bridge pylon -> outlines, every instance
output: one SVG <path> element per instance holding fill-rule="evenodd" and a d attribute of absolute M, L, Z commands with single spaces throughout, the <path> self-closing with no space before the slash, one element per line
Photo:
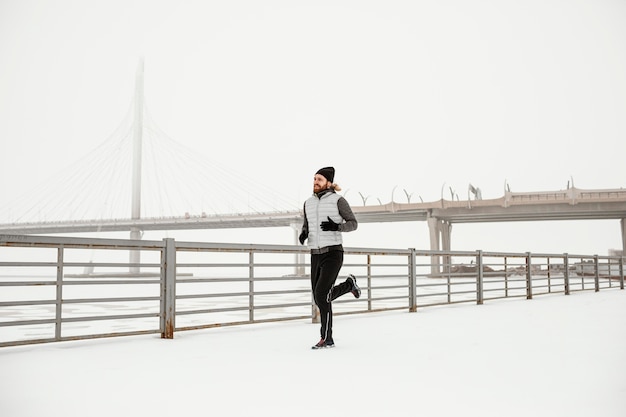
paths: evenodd
<path fill-rule="evenodd" d="M 449 221 L 428 215 L 427 220 L 430 237 L 430 250 L 435 251 L 444 251 L 449 252 L 451 249 L 451 239 L 452 225 Z M 451 255 L 431 255 L 431 275 L 436 276 L 449 271 L 451 263 Z"/>
<path fill-rule="evenodd" d="M 139 62 L 136 74 L 136 79 L 133 114 L 133 153 L 131 211 L 131 220 L 139 220 L 141 217 L 141 182 L 142 160 L 143 125 L 144 111 L 144 107 L 143 103 L 144 97 L 144 63 L 142 58 Z M 140 251 L 131 249 L 129 257 L 130 266 L 128 272 L 135 273 L 139 273 L 141 268 L 137 265 L 140 263 Z M 135 240 L 140 240 L 143 234 L 141 229 L 137 227 L 132 227 L 130 231 L 130 239 Z"/>

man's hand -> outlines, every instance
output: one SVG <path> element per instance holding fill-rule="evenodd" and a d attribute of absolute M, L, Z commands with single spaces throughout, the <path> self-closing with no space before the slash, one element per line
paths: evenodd
<path fill-rule="evenodd" d="M 320 225 L 322 230 L 325 231 L 338 231 L 339 229 L 339 224 L 333 222 L 329 216 L 327 216 L 328 221 L 322 221 Z"/>
<path fill-rule="evenodd" d="M 305 240 L 308 238 L 308 234 L 304 232 L 303 230 L 299 236 L 299 240 L 302 245 L 303 245 Z"/>

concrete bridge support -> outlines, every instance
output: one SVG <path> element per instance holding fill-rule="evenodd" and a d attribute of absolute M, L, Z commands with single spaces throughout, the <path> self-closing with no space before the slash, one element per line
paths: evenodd
<path fill-rule="evenodd" d="M 297 276 L 305 276 L 305 253 L 299 253 L 295 255 L 295 267 L 294 274 Z M 294 245 L 300 245 L 299 239 L 299 235 L 301 231 L 302 225 L 301 223 L 291 223 L 291 227 L 294 231 Z"/>
<path fill-rule="evenodd" d="M 451 251 L 451 236 L 452 226 L 450 222 L 429 216 L 427 219 L 430 237 L 430 250 L 435 251 Z M 431 274 L 435 276 L 449 271 L 449 269 L 451 262 L 450 255 L 431 255 Z"/>
<path fill-rule="evenodd" d="M 140 266 L 136 265 L 139 264 L 141 260 L 141 252 L 138 250 L 130 250 L 129 255 L 129 262 L 131 265 L 129 268 L 129 272 L 132 274 L 140 274 Z M 130 232 L 130 240 L 141 240 L 143 233 L 139 228 L 133 227 Z"/>
<path fill-rule="evenodd" d="M 626 218 L 622 218 L 620 222 L 621 226 L 622 246 L 622 255 L 626 257 Z"/>

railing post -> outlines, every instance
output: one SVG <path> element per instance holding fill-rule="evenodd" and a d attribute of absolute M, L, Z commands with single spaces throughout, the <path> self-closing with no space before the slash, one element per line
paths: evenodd
<path fill-rule="evenodd" d="M 367 277 L 368 299 L 368 311 L 372 311 L 372 272 L 371 255 L 367 254 Z"/>
<path fill-rule="evenodd" d="M 482 305 L 484 301 L 483 277 L 483 254 L 482 250 L 478 250 L 476 255 L 477 277 L 476 287 L 477 295 L 477 304 Z"/>
<path fill-rule="evenodd" d="M 547 263 L 547 271 L 548 289 L 548 293 L 551 293 L 552 291 L 551 276 L 551 270 L 550 257 L 547 257 L 546 261 Z"/>
<path fill-rule="evenodd" d="M 504 280 L 505 288 L 505 298 L 508 298 L 509 294 L 509 282 L 508 277 L 509 279 L 508 266 L 508 259 L 505 255 L 504 260 L 504 270 L 505 276 Z"/>
<path fill-rule="evenodd" d="M 595 292 L 599 292 L 599 270 L 598 259 L 598 255 L 594 255 L 594 288 Z"/>
<path fill-rule="evenodd" d="M 565 253 L 564 256 L 564 289 L 565 295 L 570 295 L 570 291 L 569 272 L 569 258 L 567 253 Z"/>
<path fill-rule="evenodd" d="M 249 255 L 249 321 L 252 322 L 254 321 L 254 252 L 250 250 Z"/>
<path fill-rule="evenodd" d="M 447 299 L 447 303 L 450 304 L 452 300 L 451 294 L 452 290 L 451 279 L 451 269 L 453 268 L 451 268 L 447 271 L 446 278 L 446 285 Z"/>
<path fill-rule="evenodd" d="M 312 323 L 320 323 L 320 311 L 315 302 L 313 291 L 313 289 L 312 288 L 311 295 L 311 319 Z M 313 270 L 311 268 L 311 275 L 313 274 Z"/>
<path fill-rule="evenodd" d="M 620 259 L 619 257 L 619 287 L 622 291 L 624 288 L 624 258 L 623 255 Z"/>
<path fill-rule="evenodd" d="M 417 312 L 417 290 L 416 283 L 417 285 L 416 276 L 416 252 L 414 248 L 411 247 L 408 262 L 409 260 L 409 312 Z"/>
<path fill-rule="evenodd" d="M 533 299 L 532 286 L 531 262 L 531 254 L 530 252 L 526 252 L 526 285 L 527 299 Z"/>
<path fill-rule="evenodd" d="M 57 267 L 56 288 L 55 323 L 55 340 L 60 341 L 62 334 L 62 301 L 63 287 L 64 249 L 64 245 L 62 244 L 58 246 L 57 255 Z"/>
<path fill-rule="evenodd" d="M 312 318 L 312 323 L 320 323 L 320 313 L 319 309 L 316 305 L 313 299 L 312 300 L 312 315 L 311 320 Z"/>
<path fill-rule="evenodd" d="M 585 277 L 586 277 L 585 273 L 585 269 L 583 263 L 583 262 L 585 258 L 581 257 L 579 260 L 581 272 L 580 274 L 581 282 L 581 289 L 584 290 L 585 290 Z"/>
<path fill-rule="evenodd" d="M 161 262 L 161 338 L 174 339 L 175 323 L 175 313 L 176 309 L 175 305 L 176 297 L 175 293 L 176 283 L 176 246 L 173 238 L 165 238 Z"/>

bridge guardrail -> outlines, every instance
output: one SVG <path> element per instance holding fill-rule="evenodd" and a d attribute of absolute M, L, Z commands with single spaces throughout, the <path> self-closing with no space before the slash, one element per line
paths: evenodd
<path fill-rule="evenodd" d="M 28 344 L 129 335 L 158 334 L 163 338 L 173 338 L 176 331 L 286 320 L 319 320 L 310 293 L 308 249 L 298 246 L 181 242 L 170 239 L 147 241 L 11 235 L 0 235 L 0 347 Z M 355 274 L 362 289 L 361 299 L 345 296 L 333 302 L 333 309 L 337 315 L 406 309 L 413 312 L 426 307 L 460 303 L 482 304 L 491 300 L 510 298 L 528 298 L 550 294 L 571 294 L 577 291 L 599 291 L 603 289 L 624 288 L 624 258 L 593 255 L 506 253 L 479 251 L 431 251 L 410 249 L 345 248 L 345 261 L 339 281 L 349 273 Z M 140 251 L 140 262 L 129 263 L 131 251 Z"/>

